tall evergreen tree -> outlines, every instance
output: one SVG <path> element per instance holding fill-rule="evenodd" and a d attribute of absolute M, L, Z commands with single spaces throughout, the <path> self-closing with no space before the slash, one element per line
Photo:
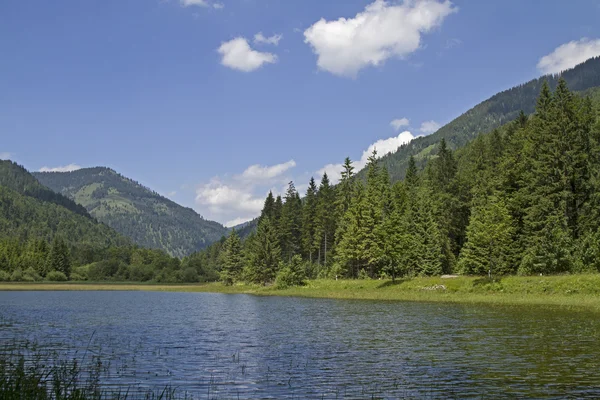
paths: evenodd
<path fill-rule="evenodd" d="M 71 270 L 71 265 L 70 252 L 68 247 L 66 243 L 62 237 L 56 236 L 54 240 L 50 251 L 48 255 L 46 271 L 55 271 L 62 272 L 67 278 L 70 276 Z"/>
<path fill-rule="evenodd" d="M 227 285 L 231 285 L 240 279 L 244 264 L 244 260 L 242 250 L 242 243 L 237 233 L 234 228 L 227 239 L 224 243 L 221 255 L 222 264 L 220 276 L 221 277 L 221 281 Z"/>
<path fill-rule="evenodd" d="M 293 182 L 289 182 L 288 188 L 286 192 L 285 199 L 282 209 L 279 231 L 282 254 L 282 258 L 288 261 L 296 254 L 300 253 L 301 238 L 302 204 Z"/>
<path fill-rule="evenodd" d="M 276 229 L 269 217 L 265 217 L 260 222 L 257 228 L 256 234 L 250 243 L 247 253 L 247 267 L 246 276 L 251 282 L 265 284 L 272 282 L 275 278 L 281 259 L 281 250 L 279 246 Z"/>
<path fill-rule="evenodd" d="M 515 271 L 511 256 L 512 248 L 513 228 L 511 216 L 503 201 L 494 196 L 490 196 L 474 208 L 467 231 L 467 241 L 461 252 L 458 267 L 460 273 L 471 275 L 504 275 Z"/>
<path fill-rule="evenodd" d="M 312 263 L 314 257 L 317 252 L 315 244 L 316 224 L 317 214 L 317 199 L 318 189 L 315 181 L 313 177 L 311 177 L 304 201 L 304 204 L 302 210 L 302 246 L 303 252 L 310 262 Z"/>
<path fill-rule="evenodd" d="M 317 198 L 317 208 L 315 228 L 315 246 L 317 249 L 317 262 L 328 265 L 328 256 L 332 253 L 336 228 L 335 197 L 335 193 L 330 183 L 327 173 L 324 173 L 319 188 Z"/>

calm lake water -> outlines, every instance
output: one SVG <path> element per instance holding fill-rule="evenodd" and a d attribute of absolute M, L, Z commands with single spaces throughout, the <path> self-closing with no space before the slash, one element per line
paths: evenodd
<path fill-rule="evenodd" d="M 159 388 L 169 384 L 195 398 L 225 399 L 250 398 L 387 398 L 600 398 L 600 320 L 596 314 L 529 308 L 416 303 L 283 298 L 199 293 L 109 292 L 0 292 L 0 341 L 27 340 L 80 358 L 87 347 L 90 354 L 98 354 L 109 367 L 102 380 L 108 387 Z"/>

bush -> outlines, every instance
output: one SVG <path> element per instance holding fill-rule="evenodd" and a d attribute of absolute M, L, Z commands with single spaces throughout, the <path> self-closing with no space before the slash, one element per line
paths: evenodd
<path fill-rule="evenodd" d="M 75 281 L 85 281 L 86 279 L 85 277 L 77 273 L 71 273 L 70 278 L 70 280 Z"/>
<path fill-rule="evenodd" d="M 11 275 L 10 280 L 14 282 L 24 281 L 23 280 L 23 273 L 21 269 L 15 269 Z"/>
<path fill-rule="evenodd" d="M 301 286 L 305 284 L 306 276 L 305 270 L 300 256 L 295 255 L 289 264 L 283 266 L 277 275 L 275 283 L 277 288 L 284 289 L 288 287 L 295 286 Z"/>
<path fill-rule="evenodd" d="M 30 267 L 24 271 L 23 276 L 23 280 L 26 281 L 30 282 L 41 281 L 42 279 L 41 277 L 35 269 L 31 267 Z"/>
<path fill-rule="evenodd" d="M 144 282 L 152 280 L 154 276 L 154 272 L 151 266 L 143 265 L 131 265 L 129 268 L 129 280 L 137 282 Z"/>
<path fill-rule="evenodd" d="M 46 275 L 46 279 L 49 281 L 55 282 L 68 281 L 67 277 L 64 273 L 57 271 L 51 271 Z"/>
<path fill-rule="evenodd" d="M 190 267 L 188 267 L 181 272 L 181 281 L 185 283 L 197 283 L 199 280 L 199 276 L 197 272 L 194 268 Z"/>
<path fill-rule="evenodd" d="M 8 272 L 4 271 L 0 271 L 0 282 L 6 282 L 10 281 L 10 274 Z"/>

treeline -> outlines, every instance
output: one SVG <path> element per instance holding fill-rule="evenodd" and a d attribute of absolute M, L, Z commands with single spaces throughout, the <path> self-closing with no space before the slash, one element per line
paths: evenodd
<path fill-rule="evenodd" d="M 44 281 L 94 281 L 178 283 L 193 283 L 218 280 L 218 276 L 214 271 L 206 270 L 197 263 L 172 257 L 160 250 L 142 248 L 130 245 L 120 246 L 110 246 L 102 248 L 90 244 L 80 243 L 70 243 L 60 236 L 55 236 L 52 241 L 34 237 L 26 239 L 15 237 L 0 239 L 0 281 L 29 282 Z"/>
<path fill-rule="evenodd" d="M 375 151 L 366 168 L 366 180 L 357 178 L 350 160 L 346 159 L 340 183 L 333 187 L 325 173 L 319 185 L 312 179 L 302 201 L 292 182 L 283 197 L 268 196 L 259 219 L 257 231 L 242 242 L 235 230 L 226 240 L 190 257 L 209 270 L 219 271 L 222 281 L 229 284 L 239 281 L 266 283 L 278 280 L 283 284 L 308 278 L 327 277 L 331 278 L 392 277 L 456 273 L 473 275 L 548 274 L 598 271 L 600 266 L 600 119 L 590 98 L 579 98 L 569 91 L 564 80 L 559 80 L 554 94 L 545 83 L 537 102 L 536 112 L 529 118 L 522 112 L 516 120 L 480 137 L 456 152 L 451 151 L 443 140 L 438 144 L 437 153 L 421 171 L 411 156 L 405 180 L 391 185 L 388 170 L 378 162 Z"/>
<path fill-rule="evenodd" d="M 436 133 L 426 136 L 417 138 L 402 147 L 396 152 L 382 157 L 380 162 L 388 168 L 392 181 L 403 179 L 407 170 L 410 155 L 426 155 L 431 148 L 437 145 L 443 137 L 451 149 L 460 149 L 481 133 L 488 132 L 517 118 L 521 110 L 528 115 L 535 111 L 536 100 L 544 83 L 548 84 L 553 91 L 557 87 L 560 79 L 565 80 L 570 90 L 581 92 L 587 91 L 591 88 L 596 88 L 600 86 L 600 57 L 595 57 L 559 74 L 543 76 L 497 94 L 477 105 L 449 123 L 440 128 Z M 417 165 L 422 166 L 423 158 L 416 158 Z"/>

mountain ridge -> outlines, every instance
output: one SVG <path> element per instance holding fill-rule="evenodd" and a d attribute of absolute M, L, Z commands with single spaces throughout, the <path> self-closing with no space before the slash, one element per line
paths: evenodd
<path fill-rule="evenodd" d="M 110 167 L 91 167 L 69 172 L 38 172 L 33 175 L 44 185 L 56 192 L 64 195 L 81 205 L 94 217 L 110 226 L 120 233 L 131 238 L 135 243 L 143 247 L 163 249 L 172 256 L 183 257 L 202 249 L 221 238 L 228 230 L 217 222 L 207 220 L 190 208 L 182 206 L 134 180 L 124 176 Z"/>
<path fill-rule="evenodd" d="M 499 92 L 477 104 L 430 135 L 415 138 L 410 143 L 400 146 L 396 152 L 387 154 L 380 158 L 379 163 L 387 167 L 392 181 L 403 180 L 410 155 L 414 156 L 417 163 L 422 166 L 435 152 L 435 146 L 441 139 L 445 139 L 450 149 L 456 149 L 462 147 L 479 135 L 490 131 L 516 119 L 522 110 L 527 116 L 535 111 L 536 100 L 544 81 L 548 82 L 551 90 L 555 89 L 561 77 L 565 79 L 570 90 L 577 92 L 584 92 L 589 89 L 600 86 L 600 57 L 593 57 L 578 65 L 559 74 L 544 75 L 508 89 Z M 364 177 L 365 168 L 359 172 Z"/>

